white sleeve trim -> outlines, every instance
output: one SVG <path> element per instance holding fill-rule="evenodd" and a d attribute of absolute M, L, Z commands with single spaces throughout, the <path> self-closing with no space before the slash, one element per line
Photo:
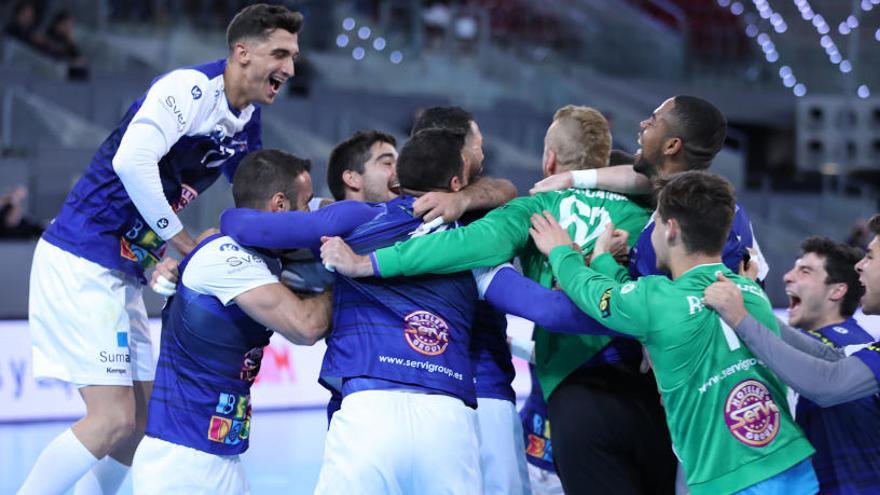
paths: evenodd
<path fill-rule="evenodd" d="M 471 270 L 477 285 L 479 299 L 484 301 L 485 295 L 495 276 L 501 269 L 507 268 L 516 269 L 510 262 L 504 263 L 491 268 L 487 267 L 476 268 L 476 269 Z"/>
<path fill-rule="evenodd" d="M 272 274 L 264 258 L 255 252 L 242 247 L 227 237 L 215 240 L 199 249 L 190 259 L 183 273 L 183 284 L 188 288 L 199 293 L 216 297 L 225 305 L 231 304 L 236 297 L 252 289 L 268 284 L 279 283 L 278 277 Z"/>

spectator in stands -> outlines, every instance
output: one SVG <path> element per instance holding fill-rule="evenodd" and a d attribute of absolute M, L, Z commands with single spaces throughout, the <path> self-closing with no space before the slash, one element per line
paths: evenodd
<path fill-rule="evenodd" d="M 13 9 L 12 21 L 4 28 L 4 34 L 36 48 L 43 49 L 45 45 L 45 40 L 43 36 L 37 32 L 37 15 L 36 8 L 31 1 L 24 0 L 17 3 Z"/>
<path fill-rule="evenodd" d="M 50 55 L 68 64 L 68 78 L 80 80 L 88 78 L 88 64 L 74 38 L 74 16 L 67 11 L 60 11 L 53 18 L 45 34 L 44 51 Z"/>
<path fill-rule="evenodd" d="M 26 202 L 28 195 L 28 189 L 22 185 L 18 185 L 8 192 L 0 196 L 0 239 L 11 239 L 15 238 L 22 239 L 39 237 L 42 233 L 44 229 L 40 223 L 26 216 Z"/>

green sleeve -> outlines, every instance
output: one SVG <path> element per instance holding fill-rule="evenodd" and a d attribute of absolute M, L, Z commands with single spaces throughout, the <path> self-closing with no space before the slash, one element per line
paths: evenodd
<path fill-rule="evenodd" d="M 590 267 L 597 272 L 617 281 L 619 283 L 624 283 L 632 281 L 632 279 L 627 269 L 619 264 L 610 253 L 603 253 L 603 254 L 593 259 L 590 263 Z"/>
<path fill-rule="evenodd" d="M 561 288 L 579 308 L 602 325 L 612 330 L 638 338 L 645 339 L 650 328 L 649 311 L 647 305 L 648 279 L 622 284 L 584 265 L 581 255 L 568 246 L 558 246 L 550 252 L 550 264 Z"/>
<path fill-rule="evenodd" d="M 544 209 L 536 197 L 515 198 L 502 207 L 489 212 L 485 217 L 464 227 L 415 238 L 375 251 L 375 259 L 381 277 L 408 276 L 429 273 L 452 273 L 484 266 L 493 266 L 510 260 L 530 242 L 529 229 L 531 215 Z"/>

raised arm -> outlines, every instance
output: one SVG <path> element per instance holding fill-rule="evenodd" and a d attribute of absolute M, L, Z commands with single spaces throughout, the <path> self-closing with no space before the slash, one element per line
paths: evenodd
<path fill-rule="evenodd" d="M 749 316 L 741 321 L 734 329 L 747 347 L 787 384 L 800 394 L 815 402 L 822 407 L 828 407 L 880 393 L 880 387 L 871 369 L 856 356 L 845 357 L 833 362 L 809 354 L 780 339 L 767 328 Z"/>
<path fill-rule="evenodd" d="M 537 182 L 529 192 L 533 195 L 541 192 L 556 191 L 572 188 L 587 189 L 598 189 L 627 194 L 649 194 L 652 190 L 652 183 L 647 177 L 634 171 L 632 164 L 596 169 L 571 171 L 559 173 Z"/>
<path fill-rule="evenodd" d="M 345 235 L 355 228 L 375 217 L 379 212 L 380 206 L 354 201 L 341 201 L 312 212 L 291 211 L 287 212 L 267 212 L 244 208 L 227 209 L 221 216 L 221 231 L 243 245 L 267 249 L 319 248 L 321 236 L 338 236 Z"/>
<path fill-rule="evenodd" d="M 430 192 L 418 198 L 413 205 L 413 211 L 416 216 L 423 216 L 424 222 L 429 222 L 434 219 L 442 216 L 444 223 L 449 223 L 459 219 L 466 211 L 488 210 L 502 205 L 517 196 L 517 188 L 508 180 L 482 176 L 459 192 Z"/>

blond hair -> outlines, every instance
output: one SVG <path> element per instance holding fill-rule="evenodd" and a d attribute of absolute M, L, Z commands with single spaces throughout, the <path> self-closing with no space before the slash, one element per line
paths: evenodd
<path fill-rule="evenodd" d="M 550 149 L 556 153 L 558 165 L 569 170 L 578 170 L 600 168 L 608 165 L 611 148 L 611 136 L 607 120 L 600 112 L 590 107 L 567 105 L 556 112 L 553 119 L 557 124 L 553 131 L 548 136 L 548 144 Z"/>

